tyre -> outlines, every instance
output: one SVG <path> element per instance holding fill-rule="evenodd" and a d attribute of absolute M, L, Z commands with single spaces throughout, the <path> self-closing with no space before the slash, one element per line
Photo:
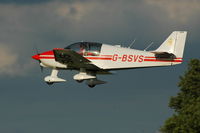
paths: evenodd
<path fill-rule="evenodd" d="M 91 88 L 95 87 L 95 85 L 87 85 Z"/>

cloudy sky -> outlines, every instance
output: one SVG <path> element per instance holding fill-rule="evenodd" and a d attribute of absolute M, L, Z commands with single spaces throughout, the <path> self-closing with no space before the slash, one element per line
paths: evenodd
<path fill-rule="evenodd" d="M 199 58 L 200 41 L 199 38 L 200 33 L 199 29 L 200 17 L 200 1 L 196 0 L 108 0 L 21 0 L 0 0 L 0 78 L 1 82 L 0 93 L 0 132 L 9 133 L 52 133 L 56 132 L 85 133 L 156 133 L 165 120 L 174 112 L 167 107 L 170 96 L 175 96 L 178 90 L 177 85 L 179 80 L 179 76 L 183 74 L 187 66 L 187 62 L 192 58 Z M 105 76 L 100 76 L 100 78 L 107 80 L 108 84 L 98 86 L 93 89 L 89 88 L 83 84 L 78 84 L 72 80 L 72 76 L 77 72 L 65 71 L 60 72 L 60 76 L 66 78 L 69 82 L 50 86 L 46 85 L 42 79 L 51 72 L 47 69 L 42 74 L 39 69 L 38 63 L 31 59 L 31 56 L 36 53 L 35 48 L 36 46 L 40 52 L 59 47 L 64 47 L 69 44 L 79 41 L 94 41 L 112 44 L 122 44 L 122 46 L 128 46 L 136 37 L 137 41 L 133 47 L 137 49 L 143 49 L 152 42 L 155 44 L 149 49 L 156 49 L 173 30 L 184 30 L 188 31 L 188 35 L 183 64 L 172 67 L 118 71 L 115 75 Z"/>

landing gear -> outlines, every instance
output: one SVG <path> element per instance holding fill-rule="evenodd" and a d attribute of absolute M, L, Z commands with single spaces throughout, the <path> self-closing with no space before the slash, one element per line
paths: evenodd
<path fill-rule="evenodd" d="M 67 81 L 61 78 L 59 78 L 57 77 L 58 71 L 57 69 L 52 69 L 51 75 L 50 76 L 46 76 L 44 79 L 44 81 L 49 85 L 53 85 L 51 84 L 56 83 L 64 82 Z"/>
<path fill-rule="evenodd" d="M 81 83 L 85 80 L 75 80 L 79 83 Z"/>
<path fill-rule="evenodd" d="M 87 83 L 88 87 L 92 88 L 96 86 L 97 85 L 101 84 L 105 84 L 107 82 L 99 80 L 95 78 L 96 79 L 91 79 L 87 80 L 86 85 Z"/>
<path fill-rule="evenodd" d="M 94 85 L 88 85 L 88 87 L 92 88 L 96 86 Z"/>
<path fill-rule="evenodd" d="M 53 85 L 53 82 L 45 82 L 49 85 Z"/>

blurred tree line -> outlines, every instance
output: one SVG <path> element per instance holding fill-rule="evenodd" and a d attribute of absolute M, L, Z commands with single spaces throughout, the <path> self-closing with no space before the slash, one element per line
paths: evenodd
<path fill-rule="evenodd" d="M 166 120 L 164 124 L 161 128 L 160 131 L 163 133 L 200 133 L 200 60 L 198 59 L 191 59 L 189 63 L 186 71 L 184 75 L 180 77 L 180 81 L 178 86 L 180 89 L 179 93 L 175 97 L 171 97 L 169 104 L 170 108 L 174 109 L 175 113 L 171 117 Z"/>

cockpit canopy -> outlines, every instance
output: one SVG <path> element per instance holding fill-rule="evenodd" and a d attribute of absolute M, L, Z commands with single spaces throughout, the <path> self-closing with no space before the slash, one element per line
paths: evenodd
<path fill-rule="evenodd" d="M 98 56 L 100 53 L 102 44 L 101 43 L 91 42 L 79 42 L 72 44 L 64 48 L 66 49 L 70 49 L 82 55 L 87 56 Z"/>

